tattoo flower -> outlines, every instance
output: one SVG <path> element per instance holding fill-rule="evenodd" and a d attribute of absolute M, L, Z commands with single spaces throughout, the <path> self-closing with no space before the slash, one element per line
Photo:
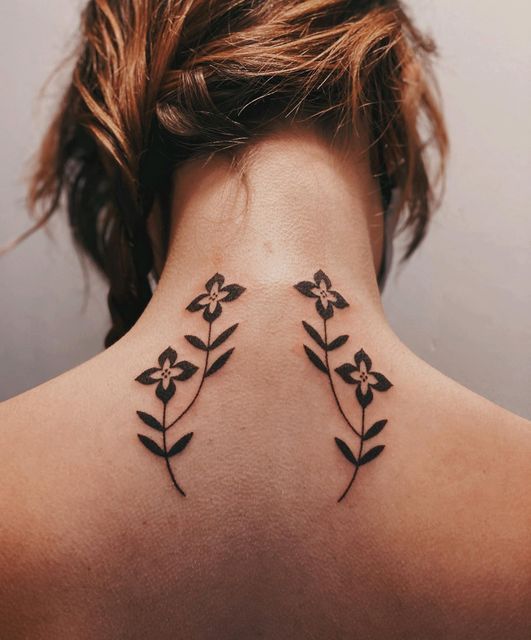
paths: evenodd
<path fill-rule="evenodd" d="M 148 368 L 135 379 L 145 385 L 158 383 L 156 391 L 157 397 L 166 404 L 175 394 L 176 388 L 174 380 L 179 381 L 183 381 L 189 379 L 199 369 L 195 365 L 185 360 L 177 362 L 177 354 L 175 350 L 169 347 L 161 353 L 158 359 L 159 367 Z"/>
<path fill-rule="evenodd" d="M 326 274 L 321 269 L 314 274 L 314 282 L 308 281 L 300 282 L 294 286 L 299 292 L 308 297 L 316 298 L 316 307 L 317 311 L 322 318 L 326 320 L 332 317 L 334 312 L 333 306 L 339 309 L 349 306 L 348 302 L 338 292 L 331 289 L 332 283 Z"/>
<path fill-rule="evenodd" d="M 354 356 L 355 366 L 350 363 L 344 363 L 335 370 L 347 384 L 356 385 L 356 396 L 359 403 L 362 408 L 366 407 L 373 401 L 373 390 L 380 391 L 386 391 L 392 386 L 391 382 L 382 374 L 377 372 L 371 371 L 372 362 L 369 356 L 361 348 Z"/>
<path fill-rule="evenodd" d="M 304 343 L 304 350 L 311 363 L 321 372 L 327 376 L 333 396 L 340 414 L 348 427 L 357 440 L 356 446 L 352 448 L 346 441 L 338 437 L 334 438 L 337 447 L 344 458 L 351 466 L 352 474 L 349 482 L 338 500 L 339 503 L 346 497 L 356 478 L 360 468 L 376 459 L 386 447 L 380 443 L 368 450 L 364 449 L 366 442 L 379 435 L 388 423 L 387 419 L 379 419 L 370 426 L 366 422 L 366 407 L 373 401 L 373 390 L 387 391 L 393 385 L 383 374 L 372 371 L 372 361 L 362 348 L 354 356 L 354 364 L 346 362 L 334 370 L 347 384 L 356 386 L 356 399 L 361 408 L 361 423 L 356 427 L 347 414 L 335 389 L 334 378 L 331 374 L 329 353 L 341 348 L 349 339 L 348 334 L 340 335 L 331 339 L 327 330 L 327 320 L 333 316 L 334 311 L 333 307 L 343 308 L 349 305 L 338 292 L 331 290 L 331 282 L 323 271 L 319 269 L 314 276 L 314 282 L 303 281 L 293 286 L 306 297 L 316 298 L 316 309 L 322 319 L 324 335 L 307 322 L 303 320 L 302 325 L 309 336 L 323 352 L 323 358 Z"/>
<path fill-rule="evenodd" d="M 199 381 L 187 404 L 181 407 L 175 417 L 169 417 L 169 403 L 175 394 L 176 388 L 175 382 L 189 380 L 198 370 L 197 366 L 185 360 L 179 361 L 176 351 L 171 346 L 161 353 L 158 359 L 158 367 L 149 368 L 135 379 L 146 386 L 156 384 L 156 395 L 163 402 L 162 415 L 160 419 L 144 411 L 135 411 L 142 424 L 159 434 L 158 442 L 142 433 L 137 434 L 139 442 L 152 454 L 164 460 L 168 474 L 175 488 L 183 497 L 187 495 L 177 481 L 171 461 L 188 447 L 194 434 L 193 432 L 186 433 L 171 442 L 170 437 L 198 399 L 204 386 L 205 380 L 225 366 L 234 351 L 234 347 L 229 348 L 211 363 L 210 358 L 211 354 L 231 337 L 238 327 L 238 322 L 226 328 L 212 340 L 212 323 L 221 313 L 220 300 L 227 301 L 236 300 L 246 289 L 236 284 L 224 286 L 224 277 L 216 273 L 206 284 L 207 292 L 195 298 L 187 308 L 191 311 L 204 310 L 204 316 L 208 323 L 208 333 L 206 341 L 195 335 L 185 335 L 184 338 L 195 348 L 204 354 L 203 366 Z"/>
<path fill-rule="evenodd" d="M 203 314 L 204 319 L 210 323 L 217 319 L 221 314 L 222 310 L 222 306 L 221 302 L 225 303 L 236 300 L 245 290 L 245 288 L 236 284 L 224 285 L 225 277 L 217 272 L 213 277 L 209 279 L 205 286 L 207 292 L 197 296 L 187 307 L 188 311 L 195 312 L 204 309 Z"/>

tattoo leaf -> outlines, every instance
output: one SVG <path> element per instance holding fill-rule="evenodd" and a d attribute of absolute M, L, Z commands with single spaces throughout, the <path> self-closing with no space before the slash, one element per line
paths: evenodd
<path fill-rule="evenodd" d="M 381 453 L 385 447 L 385 445 L 378 445 L 370 450 L 362 456 L 359 462 L 360 466 L 365 464 L 371 461 L 377 457 Z"/>
<path fill-rule="evenodd" d="M 374 437 L 380 433 L 387 423 L 387 419 L 383 419 L 378 421 L 372 425 L 364 435 L 363 438 L 364 441 Z"/>
<path fill-rule="evenodd" d="M 224 366 L 234 351 L 234 347 L 233 347 L 220 356 L 210 367 L 205 374 L 205 378 L 217 372 L 220 368 Z"/>
<path fill-rule="evenodd" d="M 358 463 L 353 453 L 347 444 L 341 439 L 336 437 L 335 440 L 336 444 L 343 455 L 350 463 L 356 466 Z"/>
<path fill-rule="evenodd" d="M 164 430 L 162 426 L 159 421 L 149 414 L 141 411 L 137 411 L 136 413 L 143 422 L 147 425 L 156 430 L 161 432 Z"/>
<path fill-rule="evenodd" d="M 306 331 L 315 342 L 324 350 L 326 349 L 326 345 L 323 339 L 316 329 L 306 322 L 302 321 L 303 326 Z"/>
<path fill-rule="evenodd" d="M 137 434 L 140 441 L 147 449 L 156 455 L 162 457 L 166 457 L 164 452 L 154 441 L 147 437 L 141 434 Z"/>
<path fill-rule="evenodd" d="M 236 329 L 238 326 L 238 322 L 222 332 L 211 344 L 210 349 L 215 349 L 228 339 Z"/>
<path fill-rule="evenodd" d="M 167 454 L 167 457 L 171 457 L 183 451 L 190 441 L 193 435 L 193 432 L 190 432 L 179 439 L 170 449 Z"/>
<path fill-rule="evenodd" d="M 330 343 L 328 345 L 326 350 L 331 351 L 340 347 L 346 343 L 349 337 L 348 335 L 341 335 L 336 338 Z"/>
<path fill-rule="evenodd" d="M 185 339 L 193 346 L 198 349 L 205 351 L 209 350 L 208 349 L 207 345 L 198 337 L 193 335 L 185 335 Z"/>
<path fill-rule="evenodd" d="M 310 361 L 321 371 L 328 374 L 328 369 L 323 362 L 315 352 L 305 345 L 304 346 L 305 351 Z"/>

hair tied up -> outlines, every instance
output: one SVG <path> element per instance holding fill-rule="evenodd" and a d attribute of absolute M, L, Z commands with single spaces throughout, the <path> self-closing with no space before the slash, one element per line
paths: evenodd
<path fill-rule="evenodd" d="M 299 0 L 216 0 L 90 0 L 82 14 L 79 46 L 71 81 L 42 144 L 29 190 L 29 207 L 39 215 L 37 223 L 28 233 L 45 223 L 64 201 L 74 237 L 110 281 L 109 302 L 113 325 L 106 339 L 107 347 L 132 327 L 151 298 L 149 279 L 153 266 L 153 253 L 145 222 L 156 204 L 168 226 L 171 177 L 180 164 L 194 155 L 238 148 L 279 121 L 310 119 L 332 135 L 339 130 L 355 132 L 361 122 L 369 131 L 372 172 L 381 179 L 383 198 L 388 200 L 392 186 L 401 188 L 402 227 L 411 233 L 405 257 L 410 256 L 424 236 L 436 201 L 435 186 L 443 174 L 447 139 L 430 65 L 435 45 L 415 27 L 399 1 Z M 435 169 L 428 173 L 427 153 Z"/>

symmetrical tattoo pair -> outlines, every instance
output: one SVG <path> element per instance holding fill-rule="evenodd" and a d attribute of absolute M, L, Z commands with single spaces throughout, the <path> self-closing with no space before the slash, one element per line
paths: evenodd
<path fill-rule="evenodd" d="M 169 417 L 169 405 L 176 392 L 176 382 L 189 381 L 201 368 L 187 360 L 179 360 L 175 350 L 169 347 L 160 354 L 157 367 L 148 368 L 135 379 L 145 385 L 156 385 L 155 394 L 162 404 L 162 416 L 160 420 L 142 410 L 136 413 L 144 424 L 161 434 L 161 445 L 143 434 L 138 434 L 139 441 L 153 454 L 164 459 L 167 470 L 174 486 L 181 495 L 186 495 L 176 479 L 169 459 L 183 452 L 192 439 L 193 432 L 186 433 L 170 445 L 168 441 L 169 431 L 179 423 L 197 400 L 207 378 L 219 371 L 227 362 L 234 351 L 234 347 L 229 348 L 211 363 L 210 355 L 234 333 L 239 324 L 231 325 L 212 339 L 212 325 L 221 316 L 224 304 L 238 299 L 246 289 L 238 284 L 225 285 L 225 278 L 217 272 L 205 285 L 206 291 L 195 298 L 186 308 L 190 312 L 203 311 L 202 315 L 208 326 L 206 340 L 194 335 L 184 336 L 190 345 L 204 354 L 199 383 L 191 401 L 173 417 Z M 330 370 L 329 353 L 344 346 L 350 336 L 341 335 L 329 340 L 327 322 L 334 316 L 334 308 L 341 309 L 348 307 L 348 303 L 341 294 L 333 290 L 330 278 L 321 269 L 314 274 L 314 281 L 302 281 L 295 285 L 296 290 L 305 296 L 315 299 L 316 310 L 323 322 L 323 335 L 306 321 L 301 322 L 307 333 L 323 352 L 322 358 L 305 344 L 304 349 L 311 363 L 327 377 L 338 410 L 352 436 L 356 438 L 357 450 L 356 455 L 344 440 L 336 436 L 335 442 L 340 452 L 353 468 L 350 480 L 337 502 L 342 502 L 354 483 L 360 467 L 374 460 L 385 449 L 383 444 L 364 450 L 365 443 L 379 434 L 387 424 L 387 419 L 380 419 L 366 429 L 366 410 L 373 400 L 375 391 L 387 391 L 392 385 L 383 374 L 373 371 L 371 360 L 362 348 L 356 352 L 352 362 L 346 362 L 335 368 L 335 372 L 342 381 L 355 387 L 355 397 L 361 410 L 361 424 L 357 428 L 349 418 L 339 399 L 332 374 Z"/>

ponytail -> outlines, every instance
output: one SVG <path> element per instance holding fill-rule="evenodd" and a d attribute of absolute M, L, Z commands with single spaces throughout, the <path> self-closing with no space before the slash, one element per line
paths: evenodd
<path fill-rule="evenodd" d="M 45 223 L 64 201 L 74 237 L 109 281 L 108 301 L 112 320 L 106 347 L 124 335 L 141 315 L 152 295 L 148 277 L 153 267 L 153 252 L 145 223 L 156 202 L 167 220 L 172 173 L 190 156 L 240 146 L 281 119 L 309 118 L 334 132 L 346 126 L 354 131 L 361 120 L 368 129 L 371 143 L 370 154 L 373 172 L 380 177 L 387 198 L 390 184 L 402 187 L 403 226 L 411 235 L 406 255 L 410 255 L 422 240 L 436 201 L 434 185 L 442 173 L 447 142 L 430 70 L 430 59 L 435 47 L 414 26 L 397 0 L 350 2 L 346 0 L 216 0 L 91 0 L 82 13 L 81 36 L 71 81 L 42 144 L 29 191 L 30 209 L 41 211 L 36 227 Z M 425 157 L 430 146 L 440 171 L 429 176 Z"/>

